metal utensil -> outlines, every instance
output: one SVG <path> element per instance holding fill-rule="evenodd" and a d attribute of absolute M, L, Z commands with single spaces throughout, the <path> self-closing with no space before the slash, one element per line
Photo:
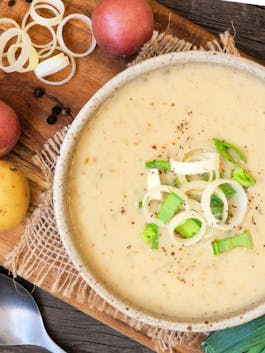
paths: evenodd
<path fill-rule="evenodd" d="M 47 333 L 38 307 L 34 299 L 26 289 L 16 282 L 14 283 L 12 279 L 4 275 L 0 274 L 0 346 L 9 345 L 32 345 L 42 347 L 53 353 L 67 353 L 53 342 Z"/>

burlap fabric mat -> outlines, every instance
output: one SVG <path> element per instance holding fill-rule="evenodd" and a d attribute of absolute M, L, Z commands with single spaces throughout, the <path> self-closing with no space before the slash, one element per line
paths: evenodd
<path fill-rule="evenodd" d="M 198 347 L 200 342 L 206 337 L 207 333 L 185 333 L 162 329 L 141 323 L 123 314 L 107 303 L 89 287 L 74 268 L 61 242 L 56 225 L 53 208 L 52 187 L 54 171 L 61 144 L 68 129 L 66 126 L 52 138 L 48 140 L 40 153 L 34 157 L 34 164 L 41 169 L 48 185 L 47 191 L 43 193 L 39 206 L 33 212 L 27 222 L 25 231 L 20 241 L 6 257 L 5 265 L 13 272 L 14 276 L 18 275 L 27 278 L 35 277 L 35 284 L 41 287 L 44 280 L 48 277 L 53 279 L 49 288 L 50 292 L 55 292 L 68 298 L 74 296 L 80 303 L 85 304 L 119 320 L 152 339 L 157 352 L 177 352 L 179 347 L 185 348 L 189 353 L 199 353 Z M 227 32 L 220 35 L 220 42 L 216 41 L 210 42 L 204 47 L 198 47 L 186 41 L 165 33 L 154 32 L 150 41 L 145 44 L 134 61 L 130 65 L 138 63 L 148 58 L 167 53 L 192 50 L 209 50 L 239 55 L 232 36 Z"/>

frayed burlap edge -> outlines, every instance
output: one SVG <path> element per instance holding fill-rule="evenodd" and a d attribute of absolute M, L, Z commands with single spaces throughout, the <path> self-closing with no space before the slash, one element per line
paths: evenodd
<path fill-rule="evenodd" d="M 165 33 L 161 33 L 154 31 L 153 35 L 150 41 L 147 42 L 141 49 L 135 60 L 130 63 L 129 66 L 134 65 L 140 62 L 149 58 L 168 53 L 175 52 L 196 50 L 205 51 L 214 51 L 231 54 L 239 56 L 239 52 L 235 45 L 234 38 L 229 31 L 224 31 L 226 32 L 220 34 L 220 41 L 216 40 L 218 39 L 209 42 L 204 46 L 199 47 L 189 42 L 171 35 Z"/>
<path fill-rule="evenodd" d="M 74 268 L 61 242 L 57 229 L 53 210 L 52 187 L 54 171 L 61 144 L 68 129 L 66 126 L 46 143 L 41 152 L 34 157 L 33 163 L 42 170 L 45 180 L 49 186 L 46 192 L 42 195 L 39 207 L 35 209 L 26 225 L 25 231 L 19 242 L 6 257 L 5 266 L 9 268 L 15 276 L 19 275 L 25 278 L 29 278 L 38 286 L 44 284 L 51 292 L 55 292 L 69 298 L 74 296 L 79 302 L 106 314 L 124 323 L 134 329 L 151 338 L 154 343 L 157 352 L 176 352 L 178 347 L 182 347 L 191 353 L 199 352 L 199 343 L 206 337 L 207 333 L 185 333 L 162 329 L 144 324 L 120 312 L 106 302 L 89 287 Z M 227 31 L 220 35 L 220 41 L 215 40 L 207 43 L 204 47 L 198 47 L 184 40 L 165 33 L 159 33 L 155 31 L 151 39 L 142 48 L 134 61 L 129 65 L 134 65 L 146 59 L 162 54 L 174 52 L 194 50 L 213 51 L 239 55 L 233 38 Z"/>

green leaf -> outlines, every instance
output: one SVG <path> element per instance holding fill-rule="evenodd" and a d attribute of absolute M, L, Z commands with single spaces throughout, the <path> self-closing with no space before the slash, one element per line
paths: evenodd
<path fill-rule="evenodd" d="M 159 248 L 158 239 L 158 227 L 157 225 L 153 223 L 148 223 L 150 224 L 146 224 L 144 231 L 143 230 L 142 235 L 143 239 L 149 244 L 150 242 L 151 244 L 152 249 L 157 249 Z"/>
<path fill-rule="evenodd" d="M 210 205 L 214 207 L 223 207 L 223 203 L 221 199 L 215 194 L 214 193 L 211 197 L 211 201 Z"/>
<path fill-rule="evenodd" d="M 230 143 L 225 141 L 217 140 L 219 139 L 214 138 L 213 141 L 216 148 L 219 153 L 223 158 L 227 160 L 233 164 L 238 164 L 238 162 L 233 158 L 229 152 L 229 150 L 232 150 L 238 157 L 241 161 L 245 162 L 247 161 L 245 155 L 236 147 Z"/>
<path fill-rule="evenodd" d="M 234 170 L 232 174 L 232 179 L 240 183 L 243 187 L 248 188 L 252 186 L 256 183 L 256 181 L 247 171 L 242 168 L 238 168 Z"/>
<path fill-rule="evenodd" d="M 238 234 L 234 236 L 222 239 L 216 240 L 212 243 L 212 248 L 214 255 L 218 255 L 234 249 L 238 247 L 244 247 L 242 248 L 252 249 L 252 241 L 251 236 L 249 232 L 245 231 L 245 232 Z"/>
<path fill-rule="evenodd" d="M 153 239 L 151 248 L 154 250 L 160 249 L 159 248 L 159 246 L 158 237 L 154 238 L 156 239 Z"/>
<path fill-rule="evenodd" d="M 176 177 L 173 183 L 174 185 L 174 186 L 178 187 L 181 183 L 178 177 Z"/>
<path fill-rule="evenodd" d="M 219 220 L 221 220 L 223 215 L 223 206 L 211 206 L 211 211 L 215 218 Z"/>
<path fill-rule="evenodd" d="M 194 218 L 189 218 L 181 225 L 175 228 L 175 229 L 181 236 L 185 238 L 189 238 L 193 237 L 199 232 L 201 227 L 201 223 L 198 219 Z"/>
<path fill-rule="evenodd" d="M 145 167 L 151 169 L 149 168 L 153 168 L 165 171 L 170 171 L 171 169 L 170 162 L 166 160 L 153 160 L 145 163 Z"/>
<path fill-rule="evenodd" d="M 223 203 L 221 199 L 215 194 L 214 193 L 211 197 L 211 204 L 210 202 L 211 211 L 215 218 L 219 219 L 220 220 L 222 219 L 223 209 Z"/>
<path fill-rule="evenodd" d="M 218 187 L 224 192 L 224 193 L 227 199 L 231 198 L 236 192 L 230 184 L 226 183 L 223 184 Z"/>
<path fill-rule="evenodd" d="M 209 181 L 209 173 L 206 173 L 202 174 L 202 180 L 205 181 Z"/>
<path fill-rule="evenodd" d="M 159 219 L 163 222 L 166 223 L 173 217 L 176 212 L 181 206 L 183 204 L 184 200 L 179 197 L 178 195 L 173 192 L 172 192 L 168 194 L 163 203 L 157 217 Z"/>

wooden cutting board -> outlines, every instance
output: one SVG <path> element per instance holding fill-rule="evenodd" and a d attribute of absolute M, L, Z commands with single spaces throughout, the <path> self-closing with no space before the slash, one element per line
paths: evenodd
<path fill-rule="evenodd" d="M 43 145 L 47 139 L 64 126 L 68 125 L 91 96 L 107 81 L 126 67 L 126 64 L 133 58 L 119 59 L 103 54 L 98 47 L 90 57 L 78 59 L 78 66 L 77 73 L 71 81 L 63 86 L 47 86 L 38 81 L 33 73 L 23 74 L 14 73 L 10 74 L 0 73 L 0 98 L 12 106 L 18 114 L 22 122 L 23 132 L 20 142 L 9 158 L 16 161 L 31 182 L 32 200 L 32 208 L 37 205 L 39 196 L 46 186 L 39 171 L 28 163 L 30 159 Z M 192 23 L 154 1 L 150 0 L 155 16 L 155 26 L 158 31 L 176 35 L 199 46 L 205 44 L 216 37 L 200 27 Z M 149 338 L 114 319 L 104 314 L 80 304 L 73 298 L 66 298 L 57 293 L 56 296 L 94 317 L 149 347 L 154 348 L 153 344 Z M 65 29 L 65 36 L 66 40 L 71 38 L 72 48 L 76 50 L 82 50 L 84 43 L 88 42 L 88 34 L 82 27 L 80 22 L 74 22 Z M 1 0 L 0 5 L 0 17 L 11 17 L 19 22 L 30 6 L 25 0 L 17 0 L 15 6 L 7 7 L 8 0 Z M 4 257 L 18 241 L 23 231 L 23 224 L 13 231 L 0 234 L 0 263 L 4 263 Z M 97 0 L 65 0 L 66 14 L 79 12 L 90 16 Z M 60 115 L 56 124 L 48 126 L 46 119 L 51 113 L 51 109 L 58 103 L 64 107 L 64 114 Z M 35 41 L 40 40 L 47 42 L 47 32 L 39 27 L 34 27 L 30 33 Z M 45 87 L 45 95 L 41 98 L 35 98 L 33 94 L 34 89 L 39 86 Z M 47 290 L 49 279 L 41 287 Z M 35 278 L 25 278 L 33 283 Z"/>

